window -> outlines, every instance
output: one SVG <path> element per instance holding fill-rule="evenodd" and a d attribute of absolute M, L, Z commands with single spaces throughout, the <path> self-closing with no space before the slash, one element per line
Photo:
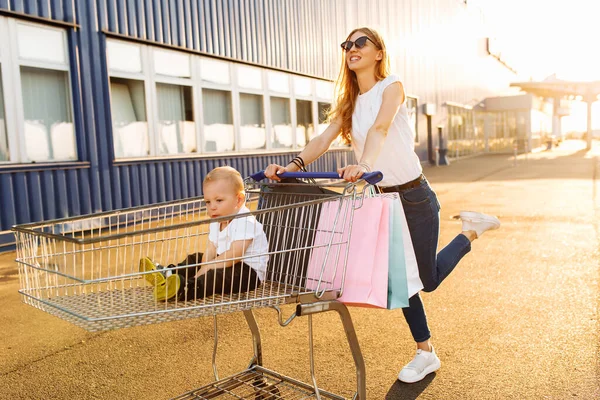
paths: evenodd
<path fill-rule="evenodd" d="M 409 123 L 410 126 L 413 131 L 414 138 L 414 142 L 417 143 L 419 142 L 418 133 L 418 127 L 417 123 L 418 119 L 418 115 L 417 98 L 406 96 L 406 105 Z"/>
<path fill-rule="evenodd" d="M 200 58 L 201 77 L 203 81 L 208 82 L 219 84 L 223 84 L 227 85 L 230 84 L 230 69 L 228 63 L 216 60 L 205 58 Z"/>
<path fill-rule="evenodd" d="M 475 150 L 477 146 L 474 134 L 474 120 L 472 107 L 455 104 L 447 104 L 448 115 L 447 142 L 450 155 L 454 157 L 464 156 L 470 154 Z"/>
<path fill-rule="evenodd" d="M 0 17 L 0 162 L 40 162 L 77 160 L 77 155 L 72 104 L 66 32 L 61 29 Z M 4 99 L 14 99 L 9 105 Z"/>
<path fill-rule="evenodd" d="M 331 107 L 331 104 L 328 103 L 318 102 L 318 114 L 319 134 L 321 134 L 326 129 L 328 125 L 327 120 L 328 114 Z"/>
<path fill-rule="evenodd" d="M 160 83 L 157 83 L 156 88 L 157 92 L 158 108 L 159 154 L 169 154 L 192 153 L 196 152 L 196 132 L 193 114 L 192 95 L 192 91 L 190 87 Z"/>
<path fill-rule="evenodd" d="M 296 100 L 296 113 L 297 117 L 296 140 L 298 146 L 303 147 L 315 136 L 314 125 L 312 115 L 312 102 L 305 100 Z"/>
<path fill-rule="evenodd" d="M 279 72 L 269 71 L 267 77 L 268 75 L 268 87 L 270 91 L 275 92 L 288 94 L 290 92 L 289 83 L 289 79 L 288 75 Z"/>
<path fill-rule="evenodd" d="M 302 77 L 294 77 L 293 81 L 294 83 L 294 92 L 297 97 L 300 96 L 311 96 L 312 94 L 312 87 L 310 79 Z"/>
<path fill-rule="evenodd" d="M 290 100 L 286 98 L 275 97 L 271 97 L 270 101 L 271 111 L 271 120 L 273 132 L 273 136 L 272 147 L 276 149 L 279 148 L 293 148 L 293 138 L 290 111 Z"/>
<path fill-rule="evenodd" d="M 202 93 L 202 97 L 204 124 L 204 152 L 222 152 L 235 150 L 235 140 L 232 111 L 232 105 L 231 92 L 221 90 L 203 89 Z"/>
<path fill-rule="evenodd" d="M 230 63 L 205 57 L 201 57 L 199 63 L 203 89 L 202 87 L 203 143 L 203 151 L 207 153 L 224 152 L 231 152 L 237 150 L 239 146 L 236 146 L 235 132 L 233 110 L 233 103 L 231 79 L 231 67 Z"/>
<path fill-rule="evenodd" d="M 189 55 L 179 52 L 162 50 L 160 49 L 153 49 L 154 61 L 154 70 L 156 74 L 166 76 L 185 78 L 191 78 L 191 60 Z"/>
<path fill-rule="evenodd" d="M 267 149 L 267 144 L 266 131 L 264 115 L 264 96 L 260 94 L 248 93 L 239 93 L 240 115 L 240 150 L 252 150 Z M 243 89 L 249 89 L 262 92 L 263 88 L 263 71 L 257 68 L 241 65 L 237 65 L 237 85 Z"/>
<path fill-rule="evenodd" d="M 332 98 L 334 90 L 334 86 L 331 82 L 321 81 L 317 81 L 316 84 L 316 94 L 318 98 L 326 99 L 330 101 L 332 100 Z"/>
<path fill-rule="evenodd" d="M 318 134 L 322 134 L 329 125 L 328 120 L 328 115 L 331 108 L 331 104 L 329 103 L 317 102 L 318 116 Z M 345 144 L 340 134 L 332 143 L 332 147 L 339 147 L 350 146 Z"/>
<path fill-rule="evenodd" d="M 238 65 L 237 68 L 237 79 L 239 87 L 249 89 L 262 89 L 262 74 L 261 70 L 257 68 Z"/>
<path fill-rule="evenodd" d="M 247 150 L 266 149 L 266 134 L 264 121 L 263 104 L 263 96 L 254 94 L 240 93 L 240 112 L 241 116 L 240 141 L 240 149 Z"/>
<path fill-rule="evenodd" d="M 150 154 L 148 135 L 148 124 L 146 114 L 144 82 L 137 80 L 118 78 L 110 78 L 111 103 L 115 157 L 138 157 Z"/>
<path fill-rule="evenodd" d="M 318 135 L 322 134 L 329 125 L 328 120 L 327 122 L 329 112 L 331 108 L 334 87 L 332 83 L 320 80 L 315 81 L 315 91 L 317 103 L 316 111 L 317 113 L 317 133 Z M 345 146 L 340 134 L 332 143 L 332 147 L 338 147 Z"/>
<path fill-rule="evenodd" d="M 136 73 L 142 73 L 142 47 L 137 45 L 117 41 L 109 40 L 107 42 L 107 59 L 109 68 L 113 71 Z"/>
<path fill-rule="evenodd" d="M 111 106 L 114 150 L 115 158 L 143 157 L 150 155 L 169 155 L 198 153 L 198 130 L 195 122 L 193 68 L 192 60 L 190 54 L 113 40 L 107 40 L 107 55 L 110 78 Z"/>
<path fill-rule="evenodd" d="M 2 78 L 2 70 L 0 64 L 0 162 L 10 160 L 10 155 L 8 147 L 8 140 L 6 128 L 5 117 L 5 111 L 3 97 Z"/>
<path fill-rule="evenodd" d="M 35 60 L 45 62 L 55 63 L 59 65 L 63 65 L 67 59 L 65 41 L 65 31 L 43 26 L 17 22 L 15 20 L 17 29 L 18 47 L 19 58 L 23 60 Z"/>
<path fill-rule="evenodd" d="M 116 158 L 125 158 L 155 156 L 175 156 L 185 154 L 214 154 L 232 152 L 288 151 L 303 147 L 327 127 L 326 118 L 332 100 L 333 86 L 331 82 L 244 64 L 240 64 L 205 56 L 195 56 L 189 53 L 108 38 L 106 46 L 110 86 L 114 152 Z"/>
<path fill-rule="evenodd" d="M 66 72 L 21 66 L 20 70 L 24 115 L 24 137 L 28 160 L 36 161 L 67 160 L 76 158 L 74 132 L 71 114 L 69 96 L 68 76 Z"/>

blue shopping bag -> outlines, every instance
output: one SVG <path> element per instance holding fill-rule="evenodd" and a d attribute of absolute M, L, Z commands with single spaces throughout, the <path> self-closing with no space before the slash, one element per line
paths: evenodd
<path fill-rule="evenodd" d="M 409 296 L 406 265 L 407 267 L 403 233 L 403 226 L 406 222 L 402 205 L 398 197 L 396 195 L 390 203 L 389 243 L 388 289 L 387 309 L 395 309 L 409 306 L 408 300 Z M 409 244 L 412 245 L 409 240 Z"/>

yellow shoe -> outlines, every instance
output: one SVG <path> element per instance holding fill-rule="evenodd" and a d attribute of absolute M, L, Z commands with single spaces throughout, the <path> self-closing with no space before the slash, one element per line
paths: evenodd
<path fill-rule="evenodd" d="M 173 274 L 166 279 L 164 284 L 158 285 L 154 288 L 154 296 L 157 301 L 161 301 L 168 300 L 175 297 L 177 294 L 181 285 L 180 280 L 180 276 L 176 274 Z"/>
<path fill-rule="evenodd" d="M 165 284 L 166 280 L 163 274 L 157 270 L 156 265 L 150 258 L 146 257 L 140 259 L 139 266 L 139 271 L 144 272 L 157 271 L 153 273 L 148 273 L 144 275 L 145 280 L 151 285 L 156 287 Z"/>

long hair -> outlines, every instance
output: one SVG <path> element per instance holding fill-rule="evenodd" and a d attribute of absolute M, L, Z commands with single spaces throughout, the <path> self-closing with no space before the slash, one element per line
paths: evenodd
<path fill-rule="evenodd" d="M 351 143 L 352 116 L 359 93 L 359 88 L 356 75 L 347 65 L 345 54 L 343 54 L 341 66 L 335 87 L 335 103 L 328 115 L 329 123 L 339 117 L 341 121 L 341 133 L 343 141 L 347 144 Z M 348 36 L 346 41 L 355 33 L 359 31 L 368 36 L 382 53 L 382 59 L 378 61 L 375 70 L 375 77 L 377 81 L 384 79 L 389 75 L 389 59 L 383 39 L 379 33 L 372 28 L 362 27 L 353 30 Z"/>

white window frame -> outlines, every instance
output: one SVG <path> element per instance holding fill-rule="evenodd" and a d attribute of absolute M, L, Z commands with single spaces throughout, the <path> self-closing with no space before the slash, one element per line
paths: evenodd
<path fill-rule="evenodd" d="M 315 134 L 315 137 L 319 135 L 318 130 L 318 109 L 316 91 L 316 85 L 315 80 L 310 78 L 302 77 L 303 79 L 307 79 L 310 86 L 310 94 L 308 95 L 297 93 L 294 82 L 294 77 L 292 74 L 291 84 L 293 100 L 293 125 L 295 149 L 300 149 L 305 148 L 297 145 L 297 110 L 296 101 L 299 100 L 305 101 L 309 101 L 311 106 L 311 117 Z"/>
<path fill-rule="evenodd" d="M 324 81 L 319 81 L 315 80 L 313 89 L 314 97 L 314 104 L 313 109 L 315 124 L 315 128 L 317 136 L 322 134 L 322 132 L 319 132 L 319 118 L 318 103 L 327 103 L 333 106 L 333 91 L 331 91 L 331 95 L 327 97 L 319 96 L 317 88 L 317 85 Z M 331 147 L 335 149 L 342 149 L 347 148 L 347 146 L 341 145 L 334 142 Z"/>
<path fill-rule="evenodd" d="M 303 76 L 310 85 L 310 95 L 296 93 L 294 79 L 299 75 L 283 71 L 274 72 L 288 76 L 288 93 L 269 89 L 269 73 L 274 70 L 268 68 L 225 60 L 218 60 L 229 67 L 229 83 L 218 83 L 202 79 L 202 60 L 211 58 L 210 56 L 190 54 L 191 66 L 191 78 L 180 78 L 156 74 L 154 70 L 153 48 L 164 51 L 161 47 L 110 38 L 106 41 L 123 42 L 140 48 L 142 60 L 142 72 L 138 73 L 126 72 L 109 69 L 109 77 L 137 80 L 144 82 L 145 100 L 150 148 L 150 156 L 135 157 L 135 159 L 152 158 L 177 158 L 195 156 L 204 156 L 211 157 L 223 155 L 291 152 L 298 151 L 297 131 L 297 117 L 296 100 L 311 101 L 311 117 L 315 132 L 318 136 L 318 102 L 332 104 L 332 96 L 324 97 L 317 94 L 317 82 L 325 81 Z M 156 89 L 156 83 L 171 84 L 192 87 L 194 119 L 196 126 L 197 153 L 158 154 L 158 101 Z M 234 151 L 205 152 L 206 138 L 204 132 L 203 89 L 224 91 L 231 93 L 231 111 L 234 133 Z M 266 142 L 264 149 L 241 149 L 241 111 L 240 94 L 262 95 Z M 289 100 L 293 144 L 291 148 L 273 148 L 274 135 L 270 105 L 271 97 L 285 98 Z M 247 88 L 239 83 L 239 68 L 251 68 L 256 70 L 260 76 L 260 88 Z M 124 161 L 128 158 L 118 158 L 117 161 Z"/>
<path fill-rule="evenodd" d="M 200 109 L 201 98 L 197 98 L 198 87 L 196 70 L 197 70 L 196 64 L 199 63 L 195 57 L 190 56 L 190 77 L 176 77 L 158 74 L 154 72 L 154 56 L 153 51 L 156 49 L 147 45 L 148 51 L 147 59 L 152 61 L 148 68 L 152 70 L 150 79 L 152 90 L 150 96 L 152 96 L 151 102 L 154 108 L 152 109 L 155 140 L 153 140 L 156 151 L 153 155 L 161 157 L 179 157 L 199 154 L 204 150 L 200 147 L 201 143 L 201 133 L 198 121 L 203 121 L 202 116 L 198 114 Z M 192 95 L 192 107 L 194 115 L 196 146 L 196 152 L 192 153 L 168 154 L 159 154 L 157 150 L 159 139 L 158 131 L 159 123 L 159 109 L 157 92 L 156 87 L 158 83 L 190 87 Z"/>
<path fill-rule="evenodd" d="M 116 42 L 138 47 L 140 51 L 142 72 L 129 72 L 108 68 L 109 83 L 111 78 L 118 78 L 134 80 L 143 82 L 144 90 L 146 115 L 148 130 L 149 155 L 137 157 L 113 157 L 117 161 L 125 161 L 129 159 L 139 159 L 160 157 L 171 158 L 187 157 L 201 154 L 203 150 L 201 128 L 202 118 L 201 97 L 199 81 L 199 60 L 195 57 L 190 55 L 190 77 L 177 77 L 159 74 L 155 73 L 154 51 L 165 51 L 160 47 L 134 43 L 108 38 L 107 43 Z M 194 115 L 196 146 L 196 153 L 162 154 L 158 153 L 159 135 L 159 124 L 158 99 L 156 87 L 157 83 L 160 83 L 190 87 L 192 92 L 192 104 Z M 111 127 L 114 141 L 114 128 L 111 120 Z M 108 53 L 108 44 L 105 49 Z M 114 155 L 114 143 L 112 151 Z M 112 98 L 111 100 L 111 111 L 112 109 Z"/>
<path fill-rule="evenodd" d="M 70 113 L 75 145 L 75 158 L 66 160 L 44 160 L 42 163 L 79 162 L 79 155 L 77 147 L 77 138 L 70 65 L 68 38 L 66 29 L 53 27 L 47 25 L 0 16 L 0 61 L 5 110 L 4 109 L 10 161 L 0 161 L 0 165 L 22 164 L 33 162 L 28 158 L 25 142 L 25 121 L 20 67 L 30 67 L 48 70 L 63 71 L 67 73 L 66 101 L 69 102 L 67 106 Z M 65 55 L 64 63 L 59 63 L 48 61 L 21 59 L 19 55 L 18 40 L 18 25 L 26 25 L 49 30 L 53 30 L 62 34 L 62 43 Z M 14 99 L 14 101 L 7 101 L 7 99 Z"/>
<path fill-rule="evenodd" d="M 294 114 L 293 117 L 293 121 L 294 141 L 296 149 L 303 149 L 305 146 L 298 145 L 297 140 L 297 131 L 298 127 L 297 120 L 297 101 L 308 101 L 310 105 L 310 115 L 311 121 L 313 125 L 313 129 L 315 133 L 315 137 L 318 136 L 317 125 L 317 121 L 315 121 L 315 106 L 314 96 L 302 96 L 298 97 L 294 96 L 293 103 L 293 110 Z"/>
<path fill-rule="evenodd" d="M 239 92 L 237 92 L 235 86 L 236 72 L 230 63 L 225 62 L 229 68 L 229 75 L 230 83 L 219 83 L 202 80 L 202 68 L 201 64 L 202 57 L 191 57 L 195 61 L 195 65 L 194 69 L 197 75 L 199 84 L 196 86 L 197 98 L 195 111 L 199 113 L 199 132 L 201 141 L 200 144 L 200 153 L 209 156 L 225 154 L 234 154 L 239 152 L 239 145 L 240 141 L 239 137 L 240 125 L 239 118 L 236 116 L 239 115 Z M 205 152 L 206 140 L 204 133 L 204 124 L 203 89 L 224 91 L 231 93 L 232 120 L 234 132 L 234 150 L 226 152 Z"/>
<path fill-rule="evenodd" d="M 149 154 L 147 156 L 133 157 L 136 159 L 156 156 L 156 142 L 154 133 L 155 129 L 155 120 L 154 115 L 157 114 L 154 110 L 154 104 L 152 98 L 152 93 L 153 89 L 151 81 L 151 72 L 149 66 L 149 58 L 147 46 L 143 45 L 134 45 L 140 47 L 141 66 L 143 71 L 139 72 L 131 72 L 111 69 L 108 65 L 108 80 L 107 84 L 110 94 L 110 99 L 111 119 L 110 123 L 113 142 L 112 154 L 114 160 L 125 160 L 132 157 L 117 157 L 114 151 L 114 143 L 115 135 L 112 117 L 113 108 L 112 93 L 110 87 L 110 78 L 119 78 L 139 81 L 143 82 L 144 92 L 144 101 L 148 131 Z M 108 52 L 108 45 L 105 50 Z"/>
<path fill-rule="evenodd" d="M 0 16 L 0 81 L 2 81 L 4 110 L 4 121 L 5 125 L 10 159 L 6 161 L 1 161 L 0 165 L 15 163 L 20 158 L 19 141 L 17 130 L 17 120 L 16 115 L 15 102 L 7 102 L 7 93 L 14 93 L 11 64 L 11 50 L 10 37 L 8 33 L 8 27 L 7 18 Z"/>
<path fill-rule="evenodd" d="M 288 89 L 287 93 L 269 89 L 269 70 L 264 70 L 264 84 L 267 94 L 266 96 L 269 109 L 268 115 L 269 119 L 266 120 L 268 127 L 268 132 L 270 131 L 268 138 L 268 142 L 267 149 L 275 151 L 289 151 L 297 149 L 296 136 L 296 112 L 294 92 L 293 81 L 293 75 L 280 72 L 276 72 L 288 76 Z M 289 101 L 291 125 L 292 131 L 292 148 L 273 148 L 274 136 L 275 135 L 274 128 L 272 124 L 272 119 L 270 103 L 271 103 L 271 97 L 283 98 Z"/>
<path fill-rule="evenodd" d="M 236 153 L 245 153 L 270 152 L 272 149 L 271 141 L 270 114 L 270 103 L 266 70 L 256 67 L 252 67 L 260 70 L 261 82 L 261 89 L 241 87 L 238 80 L 238 68 L 242 64 L 231 64 L 231 70 L 233 71 L 232 82 L 235 89 L 235 98 L 234 102 L 237 102 L 237 109 L 234 109 L 235 112 L 233 116 L 238 122 L 236 128 L 235 126 Z M 250 94 L 262 96 L 263 104 L 263 119 L 265 126 L 265 139 L 266 137 L 265 149 L 241 149 L 241 113 L 240 94 Z M 243 67 L 248 67 L 244 65 Z"/>
<path fill-rule="evenodd" d="M 410 99 L 415 101 L 415 124 L 414 128 L 415 132 L 414 133 L 415 137 L 413 138 L 413 142 L 415 146 L 421 145 L 420 141 L 418 129 L 419 125 L 419 97 L 417 96 L 405 94 L 405 106 L 407 107 L 407 111 L 408 113 L 408 109 L 407 104 L 409 100 Z"/>

